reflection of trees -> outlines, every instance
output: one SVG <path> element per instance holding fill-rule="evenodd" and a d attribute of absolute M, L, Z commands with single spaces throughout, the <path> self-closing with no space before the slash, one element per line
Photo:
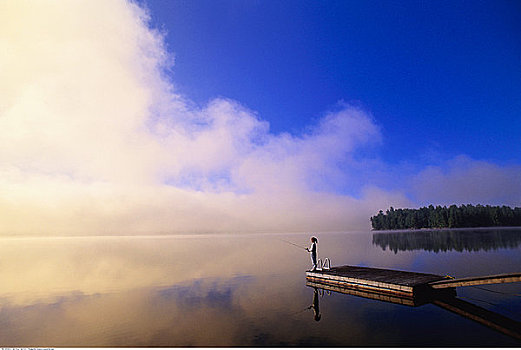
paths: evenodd
<path fill-rule="evenodd" d="M 382 246 L 383 250 L 390 249 L 396 253 L 399 251 L 422 250 L 438 252 L 455 250 L 460 252 L 465 251 L 495 250 L 505 248 L 517 248 L 521 243 L 521 230 L 509 230 L 493 229 L 491 230 L 448 230 L 420 231 L 385 233 L 377 233 L 373 234 L 373 245 Z"/>

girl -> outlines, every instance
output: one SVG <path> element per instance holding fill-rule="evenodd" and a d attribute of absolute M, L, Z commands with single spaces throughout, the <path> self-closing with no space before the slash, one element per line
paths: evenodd
<path fill-rule="evenodd" d="M 311 259 L 313 266 L 311 271 L 315 271 L 317 267 L 317 246 L 318 240 L 317 238 L 313 236 L 310 240 L 311 240 L 311 246 L 310 248 L 306 248 L 307 251 L 310 252 Z"/>

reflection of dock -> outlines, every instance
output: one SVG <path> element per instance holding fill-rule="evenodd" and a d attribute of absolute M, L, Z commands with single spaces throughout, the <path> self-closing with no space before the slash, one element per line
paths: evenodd
<path fill-rule="evenodd" d="M 521 340 L 521 323 L 504 316 L 457 298 L 454 290 L 442 292 L 438 292 L 427 295 L 423 295 L 423 298 L 415 297 L 411 298 L 391 296 L 387 294 L 363 291 L 324 284 L 312 282 L 308 280 L 306 285 L 315 289 L 319 289 L 376 300 L 414 307 L 430 303 L 444 309 L 476 322 L 514 338 Z"/>
<path fill-rule="evenodd" d="M 517 282 L 521 281 L 521 273 L 456 279 L 435 275 L 402 271 L 352 266 L 333 267 L 329 270 L 315 271 L 306 271 L 306 285 L 310 287 L 371 299 L 415 307 L 430 303 L 515 338 L 521 340 L 521 323 L 462 300 L 456 297 L 456 287 L 498 283 Z"/>
<path fill-rule="evenodd" d="M 521 341 L 521 323 L 494 312 L 485 309 L 478 306 L 455 297 L 451 298 L 433 299 L 432 304 L 481 324 L 485 326 L 517 339 Z"/>

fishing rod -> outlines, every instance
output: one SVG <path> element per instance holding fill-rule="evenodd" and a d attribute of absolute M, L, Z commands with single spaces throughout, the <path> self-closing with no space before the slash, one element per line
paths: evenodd
<path fill-rule="evenodd" d="M 286 243 L 290 244 L 299 248 L 307 250 L 307 248 L 296 244 L 289 241 L 282 239 L 278 239 Z"/>

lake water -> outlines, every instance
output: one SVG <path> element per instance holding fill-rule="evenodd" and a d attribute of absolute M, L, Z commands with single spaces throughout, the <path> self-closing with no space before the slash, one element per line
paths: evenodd
<path fill-rule="evenodd" d="M 414 307 L 395 304 L 343 294 L 322 292 L 306 286 L 305 272 L 310 266 L 309 253 L 282 240 L 287 240 L 299 245 L 308 245 L 309 234 L 284 234 L 228 235 L 211 235 L 131 237 L 0 238 L 0 346 L 81 347 L 193 346 L 519 346 L 521 342 L 469 319 L 430 304 Z M 319 234 L 319 257 L 329 257 L 334 265 L 354 265 L 389 268 L 462 277 L 521 271 L 521 229 L 468 230 L 385 233 L 364 232 Z M 521 283 L 458 288 L 458 298 L 516 321 L 521 321 Z"/>

